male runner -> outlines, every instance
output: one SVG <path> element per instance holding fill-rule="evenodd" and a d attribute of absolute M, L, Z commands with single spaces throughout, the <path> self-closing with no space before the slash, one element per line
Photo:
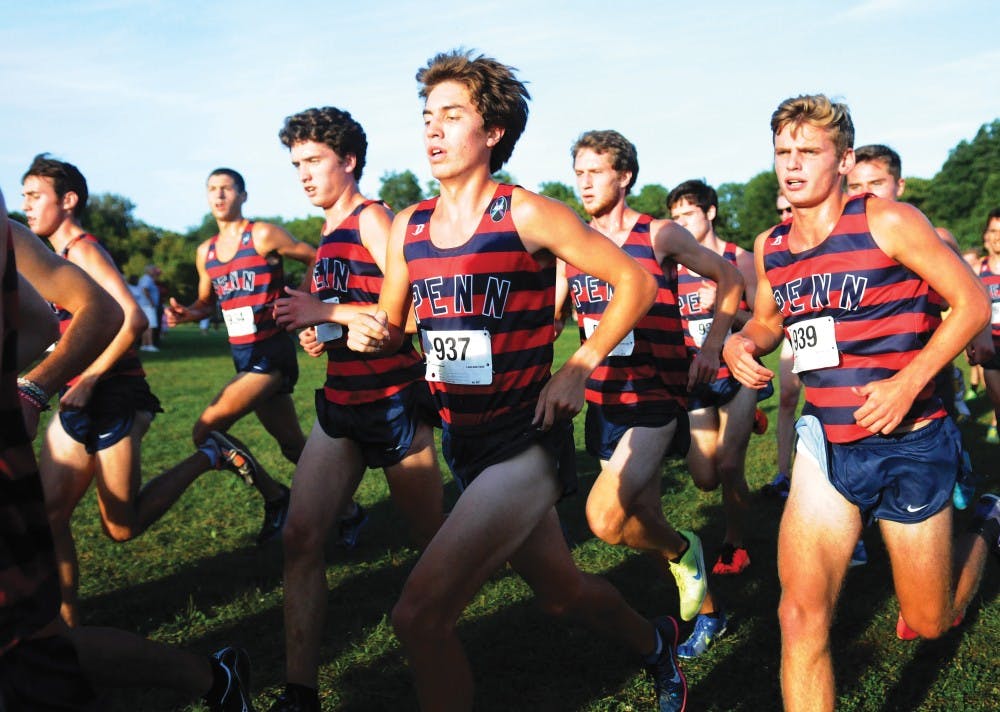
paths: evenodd
<path fill-rule="evenodd" d="M 741 386 L 722 364 L 712 382 L 695 387 L 687 400 L 692 438 L 687 460 L 695 486 L 709 492 L 721 486 L 726 529 L 721 550 L 712 570 L 716 575 L 740 575 L 751 563 L 744 541 L 743 520 L 748 504 L 749 493 L 745 477 L 745 458 L 754 423 L 758 392 Z M 745 295 L 735 318 L 737 328 L 748 320 L 756 284 L 751 254 L 734 244 L 723 241 L 715 232 L 714 223 L 718 207 L 717 191 L 699 180 L 689 180 L 675 187 L 668 196 L 667 203 L 673 219 L 693 234 L 698 243 L 735 265 L 743 277 Z M 682 265 L 678 269 L 678 293 L 681 314 L 688 330 L 692 353 L 697 355 L 714 320 L 716 301 L 716 284 Z"/>
<path fill-rule="evenodd" d="M 16 269 L 13 230 L 28 231 L 7 218 L 6 206 L 0 193 L 0 338 L 5 346 L 0 352 L 0 487 L 4 494 L 0 511 L 0 710 L 95 710 L 103 708 L 91 684 L 168 686 L 195 697 L 201 694 L 211 710 L 218 712 L 253 711 L 249 696 L 249 661 L 244 651 L 227 647 L 207 658 L 109 628 L 67 628 L 59 616 L 59 584 L 51 534 L 46 519 L 40 479 L 24 414 L 38 415 L 32 400 L 40 382 L 56 388 L 100 354 L 116 338 L 124 313 L 114 299 L 78 269 L 58 258 L 47 276 L 56 291 L 67 291 L 68 305 L 76 299 L 92 308 L 82 307 L 54 353 L 31 371 L 36 380 L 19 386 L 13 357 L 18 348 L 18 277 Z M 23 233 L 18 240 L 18 250 L 38 238 Z"/>
<path fill-rule="evenodd" d="M 23 177 L 24 209 L 30 228 L 49 241 L 56 253 L 83 269 L 113 297 L 126 316 L 114 340 L 84 371 L 64 386 L 59 403 L 59 415 L 50 421 L 41 452 L 40 468 L 58 561 L 63 600 L 62 614 L 69 626 L 78 624 L 77 596 L 79 569 L 70 524 L 72 512 L 95 479 L 103 528 L 114 541 L 123 542 L 135 538 L 161 517 L 197 477 L 210 469 L 229 468 L 238 473 L 254 466 L 247 453 L 215 434 L 208 432 L 196 451 L 176 466 L 141 486 L 141 441 L 156 412 L 160 412 L 159 401 L 150 391 L 134 345 L 148 324 L 113 260 L 94 237 L 85 232 L 80 222 L 88 198 L 87 183 L 77 167 L 44 154 L 37 156 Z M 45 261 L 37 256 L 38 242 L 30 235 L 18 238 L 23 253 L 22 272 L 44 294 L 52 288 Z M 32 383 L 30 404 L 43 408 L 53 391 Z M 61 308 L 59 321 L 68 328 L 75 314 Z"/>
<path fill-rule="evenodd" d="M 586 447 L 603 465 L 587 500 L 587 520 L 595 534 L 608 543 L 623 544 L 649 552 L 675 577 L 680 594 L 682 619 L 697 618 L 693 635 L 678 649 L 681 657 L 699 656 L 726 629 L 727 619 L 708 593 L 700 539 L 692 531 L 676 531 L 663 516 L 659 483 L 663 457 L 671 451 L 684 456 L 689 442 L 686 408 L 687 389 L 713 379 L 719 367 L 719 355 L 744 289 L 741 275 L 729 261 L 700 246 L 687 231 L 671 220 L 655 220 L 628 207 L 625 198 L 636 181 L 639 167 L 635 146 L 617 131 L 585 132 L 572 147 L 577 189 L 592 226 L 645 267 L 657 280 L 658 294 L 651 309 L 593 372 L 586 382 Z M 677 264 L 683 264 L 719 283 L 720 311 L 694 361 L 688 358 L 677 300 Z M 578 319 L 582 343 L 599 327 L 611 296 L 610 285 L 567 264 L 565 270 Z"/>
<path fill-rule="evenodd" d="M 806 390 L 806 404 L 797 428 L 800 436 L 791 487 L 779 532 L 780 621 L 782 632 L 782 691 L 786 710 L 833 709 L 835 697 L 829 633 L 837 597 L 865 517 L 877 517 L 888 552 L 903 619 L 921 636 L 934 638 L 945 632 L 962 613 L 976 591 L 988 550 L 1000 554 L 1000 499 L 990 494 L 981 498 L 972 532 L 953 545 L 951 494 L 960 463 L 959 433 L 933 390 L 931 379 L 982 329 L 989 316 L 988 299 L 966 265 L 940 239 L 924 216 L 911 206 L 871 196 L 847 197 L 840 186 L 854 164 L 853 127 L 847 107 L 817 95 L 788 98 L 771 116 L 778 183 L 793 207 L 793 218 L 756 237 L 755 260 L 759 287 L 753 317 L 724 347 L 724 357 L 737 378 L 749 388 L 760 388 L 774 375 L 754 359 L 778 347 L 784 331 L 793 345 L 795 363 Z M 946 300 L 953 312 L 943 323 L 931 289 Z"/>
<path fill-rule="evenodd" d="M 983 234 L 983 243 L 987 254 L 980 259 L 975 270 L 988 291 L 992 306 L 991 317 L 991 336 L 996 354 L 987 361 L 982 362 L 984 383 L 994 411 L 994 422 L 991 426 L 993 433 L 988 433 L 987 442 L 996 441 L 996 419 L 1000 412 L 1000 208 L 995 208 L 988 214 Z M 974 353 L 969 353 L 970 362 L 974 364 L 977 360 Z M 994 435 L 991 441 L 990 434 Z"/>
<path fill-rule="evenodd" d="M 778 471 L 773 480 L 762 488 L 763 493 L 782 499 L 787 498 L 790 482 L 789 475 L 791 471 L 793 448 L 795 436 L 794 429 L 795 415 L 800 398 L 801 383 L 797 375 L 792 372 L 792 355 L 791 344 L 785 339 L 782 344 L 779 363 L 779 403 L 777 427 L 777 461 Z M 791 218 L 792 210 L 791 205 L 779 190 L 776 199 L 776 211 L 780 222 Z"/>
<path fill-rule="evenodd" d="M 199 275 L 198 296 L 194 303 L 183 307 L 173 297 L 164 312 L 168 326 L 204 318 L 212 315 L 217 300 L 220 304 L 228 332 L 236 375 L 224 386 L 199 417 L 193 428 L 193 441 L 200 445 L 211 431 L 226 431 L 243 416 L 253 411 L 269 434 L 275 439 L 286 459 L 297 464 L 305 442 L 291 395 L 299 374 L 294 339 L 276 324 L 271 310 L 283 286 L 283 257 L 311 266 L 316 253 L 313 247 L 294 238 L 280 226 L 245 219 L 241 211 L 247 199 L 244 179 L 236 170 L 218 167 L 207 176 L 207 195 L 210 209 L 220 232 L 197 247 L 196 266 Z M 259 546 L 279 536 L 288 512 L 289 488 L 273 480 L 259 463 L 249 480 L 265 499 L 265 519 L 257 540 Z"/>
<path fill-rule="evenodd" d="M 655 677 L 660 710 L 683 710 L 687 688 L 675 660 L 677 625 L 670 617 L 652 624 L 633 610 L 606 580 L 579 572 L 569 554 L 553 504 L 576 486 L 570 420 L 582 408 L 585 380 L 651 306 L 657 289 L 651 275 L 603 236 L 585 226 L 565 205 L 511 185 L 497 184 L 490 176 L 506 162 L 527 121 L 527 91 L 510 68 L 490 58 L 458 51 L 436 55 L 417 75 L 424 103 L 424 142 L 433 177 L 440 182 L 440 196 L 406 209 L 394 220 L 388 250 L 386 275 L 376 315 L 359 313 L 350 326 L 349 347 L 369 354 L 398 349 L 408 309 L 413 304 L 427 364 L 426 376 L 442 416 L 444 453 L 464 492 L 414 568 L 391 617 L 413 670 L 421 708 L 431 710 L 467 710 L 473 707 L 473 677 L 454 628 L 460 614 L 488 577 L 506 561 L 530 584 L 545 611 L 575 617 L 644 656 Z M 551 378 L 556 257 L 612 285 L 616 295 L 603 315 L 602 325 Z"/>
<path fill-rule="evenodd" d="M 845 181 L 848 194 L 852 196 L 870 193 L 882 198 L 893 201 L 900 199 L 905 191 L 905 180 L 902 176 L 901 159 L 898 153 L 889 147 L 881 144 L 860 146 L 855 151 L 855 165 L 848 174 Z M 971 415 L 964 401 L 963 389 L 955 386 L 961 379 L 961 373 L 955 364 L 950 363 L 935 377 L 935 384 L 947 412 L 958 423 Z M 953 503 L 957 508 L 965 509 L 974 492 L 974 483 L 970 466 L 960 474 L 953 493 Z M 979 361 L 989 357 L 986 353 L 993 345 L 987 329 L 970 345 L 969 352 L 981 351 Z M 952 233 L 943 227 L 934 227 L 935 231 L 944 243 L 960 255 L 960 249 Z M 851 562 L 867 561 L 867 556 L 861 539 Z"/>
<path fill-rule="evenodd" d="M 312 276 L 311 293 L 286 288 L 288 295 L 274 302 L 277 324 L 288 329 L 305 328 L 301 337 L 309 353 L 326 351 L 328 362 L 326 382 L 316 393 L 317 418 L 295 471 L 292 497 L 284 533 L 284 615 L 286 631 L 287 686 L 271 712 L 319 711 L 318 668 L 327 592 L 323 545 L 336 513 L 349 503 L 367 467 L 383 468 L 394 501 L 403 513 L 418 545 L 425 546 L 443 520 L 442 480 L 436 457 L 432 426 L 420 418 L 420 401 L 432 410 L 420 355 L 407 339 L 399 351 L 382 356 L 365 356 L 346 348 L 344 328 L 358 311 L 374 312 L 381 288 L 392 213 L 384 204 L 364 198 L 357 187 L 366 161 L 367 141 L 362 127 L 347 112 L 331 107 L 309 109 L 287 118 L 280 133 L 310 203 L 323 209 L 326 220 Z"/>

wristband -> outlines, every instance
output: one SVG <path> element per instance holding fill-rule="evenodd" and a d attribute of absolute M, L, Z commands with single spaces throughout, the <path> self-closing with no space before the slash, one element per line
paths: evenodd
<path fill-rule="evenodd" d="M 40 411 L 46 411 L 51 408 L 47 403 L 50 397 L 42 388 L 32 381 L 25 378 L 17 378 L 17 384 L 20 398 L 26 401 Z"/>

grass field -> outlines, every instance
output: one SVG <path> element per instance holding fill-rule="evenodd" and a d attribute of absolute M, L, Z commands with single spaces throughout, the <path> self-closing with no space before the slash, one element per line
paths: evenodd
<path fill-rule="evenodd" d="M 102 535 L 92 489 L 76 511 L 74 526 L 81 562 L 81 608 L 84 624 L 114 625 L 206 653 L 230 642 L 247 648 L 253 658 L 257 710 L 267 712 L 271 697 L 284 683 L 281 545 L 259 550 L 253 545 L 263 512 L 256 493 L 226 471 L 201 477 L 161 521 L 135 541 L 118 546 Z M 897 610 L 886 553 L 876 529 L 864 531 L 871 563 L 849 573 L 832 636 L 840 709 L 863 711 L 923 710 L 968 712 L 1000 709 L 1000 606 L 996 600 L 1000 575 L 996 560 L 989 560 L 983 585 L 962 626 L 935 642 L 900 642 L 894 636 Z M 473 600 L 459 626 L 477 681 L 476 710 L 619 711 L 654 709 L 652 686 L 628 653 L 577 628 L 549 619 L 533 607 L 528 587 L 508 571 L 499 571 Z M 329 613 L 324 629 L 320 686 L 325 710 L 416 710 L 409 674 L 387 616 L 418 553 L 408 543 L 379 472 L 369 472 L 356 497 L 373 513 L 357 550 L 347 553 L 330 540 L 327 571 Z M 752 567 L 743 576 L 714 579 L 714 590 L 731 615 L 730 631 L 705 657 L 683 665 L 690 687 L 689 710 L 779 710 L 776 544 L 780 505 L 755 494 L 747 528 Z M 143 471 L 148 478 L 190 453 L 190 430 L 196 416 L 233 371 L 222 331 L 203 337 L 193 326 L 170 331 L 161 353 L 144 358 L 150 381 L 165 407 L 143 442 Z M 650 616 L 677 612 L 676 591 L 643 556 L 596 541 L 587 528 L 582 506 L 597 465 L 583 450 L 582 427 L 576 428 L 582 493 L 560 504 L 560 514 L 575 544 L 574 557 L 583 569 L 607 576 L 639 611 Z M 671 523 L 698 531 L 713 562 L 723 531 L 720 494 L 696 491 L 680 461 L 664 465 L 662 505 Z M 984 396 L 972 404 L 975 421 L 961 426 L 983 490 L 1000 491 L 996 446 L 984 445 L 987 402 Z M 752 437 L 746 475 L 754 492 L 774 475 L 776 396 L 763 405 L 773 425 L 766 435 Z M 252 415 L 232 428 L 277 478 L 288 483 L 293 470 Z M 169 692 L 125 691 L 110 696 L 109 709 L 134 710 L 198 709 Z M 312 392 L 321 383 L 324 362 L 301 355 L 296 401 L 304 431 L 313 423 Z M 567 357 L 576 332 L 568 329 L 558 345 L 557 360 Z M 449 476 L 446 482 L 446 505 L 458 496 Z M 959 513 L 958 525 L 964 528 L 968 513 Z"/>

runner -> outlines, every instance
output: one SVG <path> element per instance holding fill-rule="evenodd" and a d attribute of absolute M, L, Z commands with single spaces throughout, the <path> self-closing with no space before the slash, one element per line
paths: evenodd
<path fill-rule="evenodd" d="M 247 199 L 243 176 L 229 168 L 217 168 L 208 175 L 207 193 L 210 209 L 220 232 L 197 247 L 196 266 L 199 275 L 198 296 L 194 303 L 184 307 L 172 297 L 164 315 L 169 327 L 211 316 L 218 300 L 226 322 L 236 375 L 217 394 L 195 422 L 192 435 L 195 444 L 203 443 L 211 431 L 225 432 L 242 417 L 253 411 L 289 461 L 297 464 L 305 443 L 291 395 L 299 374 L 294 340 L 274 322 L 272 309 L 283 285 L 283 257 L 311 266 L 316 253 L 313 247 L 292 237 L 286 230 L 272 224 L 245 220 L 241 210 Z M 259 464 L 245 477 L 265 499 L 265 518 L 256 543 L 263 545 L 279 536 L 288 512 L 289 488 L 275 481 Z M 232 445 L 241 445 L 233 436 L 224 436 Z"/>
<path fill-rule="evenodd" d="M 691 444 L 687 458 L 693 481 L 700 490 L 713 491 L 721 485 L 726 528 L 720 552 L 711 571 L 718 575 L 735 575 L 744 572 L 751 563 L 745 544 L 743 528 L 749 493 L 745 477 L 745 460 L 757 408 L 758 393 L 752 389 L 742 388 L 723 363 L 712 382 L 694 387 L 687 402 L 691 427 Z M 748 320 L 757 282 L 751 254 L 734 244 L 723 241 L 715 232 L 714 223 L 718 207 L 717 192 L 702 181 L 692 180 L 680 184 L 670 192 L 666 201 L 673 219 L 692 233 L 698 243 L 735 265 L 745 280 L 744 296 L 735 318 L 737 328 Z M 678 290 L 682 317 L 689 332 L 689 346 L 692 354 L 698 354 L 714 318 L 717 290 L 716 283 L 681 265 L 678 269 Z"/>
<path fill-rule="evenodd" d="M 284 618 L 286 631 L 287 685 L 270 712 L 319 711 L 318 668 L 328 590 L 325 576 L 324 543 L 336 513 L 348 505 L 367 467 L 383 469 L 394 501 L 405 516 L 415 541 L 424 547 L 443 521 L 442 478 L 437 463 L 431 424 L 420 419 L 421 408 L 434 409 L 423 376 L 422 359 L 408 339 L 396 353 L 378 357 L 363 356 L 346 348 L 344 328 L 358 311 L 374 312 L 381 288 L 392 213 L 383 203 L 366 199 L 357 188 L 366 160 L 367 142 L 363 129 L 346 111 L 324 106 L 287 117 L 280 133 L 310 203 L 323 209 L 326 221 L 309 292 L 286 289 L 288 296 L 275 300 L 275 320 L 286 329 L 305 328 L 300 337 L 307 353 L 328 355 L 326 382 L 316 393 L 317 418 L 295 471 L 292 497 L 284 533 Z"/>
<path fill-rule="evenodd" d="M 394 221 L 388 251 L 386 276 L 376 315 L 358 314 L 350 326 L 349 347 L 369 354 L 397 350 L 403 338 L 403 326 L 412 301 L 427 362 L 426 377 L 442 414 L 444 454 L 464 492 L 412 571 L 391 617 L 414 674 L 420 706 L 429 710 L 467 710 L 473 707 L 473 676 L 455 630 L 459 616 L 489 576 L 507 561 L 532 587 L 543 610 L 578 619 L 643 656 L 655 679 L 660 710 L 684 710 L 688 690 L 676 663 L 677 624 L 671 617 L 651 623 L 630 608 L 607 580 L 577 570 L 561 532 L 553 504 L 576 488 L 571 419 L 583 405 L 585 380 L 651 306 L 657 289 L 652 276 L 600 234 L 589 229 L 563 204 L 490 178 L 507 161 L 526 123 L 528 93 L 511 68 L 489 58 L 459 51 L 437 55 L 416 74 L 424 104 L 424 142 L 433 177 L 440 182 L 440 196 L 404 210 Z M 612 285 L 615 293 L 597 332 L 551 377 L 556 257 Z"/>
<path fill-rule="evenodd" d="M 902 619 L 922 637 L 938 637 L 960 620 L 978 585 L 988 551 L 1000 554 L 1000 500 L 994 494 L 981 497 L 971 531 L 953 546 L 951 493 L 961 462 L 959 433 L 933 390 L 931 379 L 984 327 L 990 312 L 982 289 L 956 254 L 945 246 L 926 219 L 914 207 L 871 196 L 847 197 L 840 186 L 854 164 L 853 127 L 847 107 L 818 94 L 785 100 L 771 117 L 778 183 L 793 207 L 793 219 L 758 235 L 754 247 L 759 288 L 753 318 L 724 346 L 724 356 L 735 376 L 749 388 L 762 388 L 774 374 L 755 359 L 778 347 L 784 330 L 795 350 L 795 364 L 806 390 L 806 404 L 798 424 L 799 439 L 790 491 L 779 532 L 780 621 L 782 633 L 782 691 L 786 710 L 834 709 L 835 692 L 829 641 L 836 600 L 864 520 L 876 516 L 888 551 Z M 942 323 L 934 290 L 951 305 L 952 315 Z M 905 333 L 893 326 L 902 319 L 913 329 Z"/>
<path fill-rule="evenodd" d="M 238 473 L 252 470 L 255 465 L 249 454 L 217 433 L 207 432 L 196 451 L 171 469 L 141 485 L 141 441 L 161 405 L 150 390 L 134 347 L 148 323 L 112 258 L 79 223 L 89 195 L 83 174 L 73 165 L 42 154 L 36 157 L 23 178 L 24 208 L 30 228 L 47 240 L 61 257 L 79 266 L 108 292 L 124 312 L 125 320 L 113 341 L 86 369 L 62 388 L 58 416 L 51 419 L 41 451 L 40 468 L 59 567 L 63 618 L 71 627 L 79 623 L 77 600 L 79 569 L 70 523 L 74 509 L 94 480 L 104 531 L 116 542 L 130 541 L 161 517 L 197 477 L 208 470 L 226 468 Z M 52 289 L 45 259 L 36 256 L 38 244 L 28 235 L 17 239 L 22 247 L 22 269 L 27 279 L 44 291 Z M 42 409 L 53 393 L 29 378 L 24 387 L 32 404 Z M 71 326 L 75 314 L 62 308 L 59 317 L 64 330 Z"/>
<path fill-rule="evenodd" d="M 697 383 L 712 381 L 719 367 L 719 353 L 742 294 L 742 277 L 730 262 L 697 244 L 691 235 L 672 220 L 655 220 L 628 207 L 625 200 L 639 173 L 636 147 L 617 131 L 590 131 L 579 137 L 572 150 L 578 192 L 593 227 L 645 267 L 657 279 L 658 297 L 649 311 L 590 376 L 586 385 L 586 448 L 603 466 L 588 497 L 586 510 L 590 527 L 598 537 L 611 544 L 622 544 L 651 553 L 675 579 L 680 593 L 682 619 L 696 619 L 693 635 L 679 647 L 679 657 L 697 657 L 726 631 L 727 619 L 708 591 L 700 539 L 692 531 L 677 531 L 665 519 L 661 505 L 660 484 L 663 458 L 670 452 L 684 457 L 690 441 L 686 410 L 687 391 Z M 720 304 L 718 315 L 693 361 L 689 360 L 677 300 L 678 263 L 698 271 L 719 282 Z M 598 327 L 612 294 L 608 284 L 571 266 L 563 265 L 578 318 L 581 340 L 584 344 Z"/>

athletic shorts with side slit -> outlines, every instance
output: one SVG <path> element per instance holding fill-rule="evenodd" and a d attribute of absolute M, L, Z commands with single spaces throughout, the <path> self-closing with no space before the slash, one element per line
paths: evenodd
<path fill-rule="evenodd" d="M 230 344 L 234 367 L 237 373 L 254 373 L 265 374 L 276 372 L 281 373 L 282 379 L 278 394 L 291 394 L 298 380 L 299 372 L 295 342 L 288 333 L 283 332 L 263 341 L 246 344 Z"/>
<path fill-rule="evenodd" d="M 399 463 L 408 453 L 419 423 L 424 422 L 434 426 L 436 414 L 426 384 L 419 380 L 391 396 L 371 403 L 355 405 L 341 405 L 332 403 L 325 398 L 324 388 L 316 389 L 315 404 L 318 422 L 325 434 L 332 438 L 344 438 L 353 441 L 360 448 L 365 465 L 370 468 L 385 468 Z"/>
<path fill-rule="evenodd" d="M 866 521 L 873 517 L 900 523 L 915 523 L 926 520 L 950 504 L 955 482 L 962 465 L 962 447 L 958 429 L 949 417 L 942 417 L 917 430 L 902 434 L 872 435 L 856 442 L 829 444 L 829 480 L 841 495 L 859 508 Z"/>
<path fill-rule="evenodd" d="M 688 412 L 708 408 L 719 408 L 733 400 L 742 386 L 732 375 L 725 378 L 721 378 L 709 383 L 698 384 L 689 394 L 687 408 Z M 757 391 L 757 402 L 761 402 L 774 394 L 773 382 L 769 381 L 767 385 Z"/>
<path fill-rule="evenodd" d="M 585 441 L 587 452 L 601 460 L 610 460 L 620 441 L 628 430 L 636 427 L 659 428 L 676 421 L 677 426 L 664 457 L 685 457 L 690 446 L 690 426 L 687 412 L 678 408 L 672 401 L 661 404 L 655 403 L 629 409 L 622 413 L 615 413 L 597 404 L 588 403 L 585 421 Z"/>
<path fill-rule="evenodd" d="M 111 447 L 129 435 L 133 427 L 135 414 L 141 410 L 153 414 L 163 411 L 158 399 L 151 391 L 145 378 L 141 376 L 114 376 L 98 382 L 86 406 L 78 410 L 60 410 L 59 417 L 62 428 L 72 439 L 82 444 L 90 455 Z"/>
<path fill-rule="evenodd" d="M 444 427 L 442 438 L 443 454 L 461 490 L 466 489 L 480 473 L 490 466 L 510 460 L 536 444 L 541 445 L 550 458 L 561 487 L 561 498 L 576 492 L 577 486 L 576 454 L 573 436 L 573 424 L 571 420 L 555 422 L 548 431 L 542 431 L 530 423 L 534 410 L 527 413 L 528 417 L 506 423 L 491 423 L 482 427 L 480 431 L 465 430 L 461 433 L 455 433 Z"/>

